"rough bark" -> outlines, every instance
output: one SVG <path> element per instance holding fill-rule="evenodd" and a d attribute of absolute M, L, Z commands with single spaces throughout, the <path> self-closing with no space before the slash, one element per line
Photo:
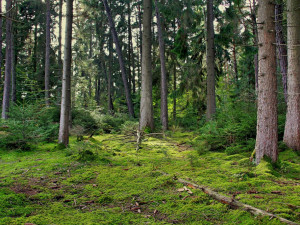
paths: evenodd
<path fill-rule="evenodd" d="M 144 0 L 143 3 L 144 12 L 143 17 L 143 22 L 142 45 L 142 73 L 141 92 L 140 115 L 140 129 L 149 128 L 152 130 L 154 128 L 153 113 L 152 90 L 152 81 L 151 50 L 151 46 L 152 38 L 151 31 L 152 9 L 152 0 Z"/>
<path fill-rule="evenodd" d="M 45 61 L 45 79 L 44 77 L 45 85 L 45 103 L 48 108 L 50 104 L 50 102 L 49 97 L 50 99 L 49 89 L 50 71 L 50 40 L 51 42 L 50 35 L 50 0 L 46 0 L 46 42 Z"/>
<path fill-rule="evenodd" d="M 258 33 L 257 29 L 256 12 L 257 5 L 256 4 L 256 0 L 253 0 L 251 5 L 251 0 L 250 1 L 250 8 L 252 24 L 252 29 L 254 38 L 253 42 L 254 46 L 257 46 L 258 44 Z M 257 94 L 258 88 L 258 73 L 259 73 L 258 69 L 259 65 L 258 60 L 258 54 L 255 54 L 254 56 L 254 60 L 255 76 L 255 89 Z"/>
<path fill-rule="evenodd" d="M 2 33 L 3 20 L 2 17 L 3 19 L 2 14 L 2 0 L 0 0 L 0 51 L 1 49 L 0 54 L 0 86 L 2 83 L 2 67 L 3 59 L 2 50 L 2 46 L 3 40 L 2 35 L 3 31 Z"/>
<path fill-rule="evenodd" d="M 287 146 L 295 150 L 300 151 L 300 84 L 300 31 L 299 33 L 300 23 L 299 17 L 300 9 L 300 0 L 288 0 L 287 5 L 288 37 L 287 41 L 288 47 L 288 95 L 288 99 L 286 119 L 284 138 L 284 142 L 288 145 Z"/>
<path fill-rule="evenodd" d="M 109 21 L 110 29 L 111 27 L 111 32 L 118 56 L 120 68 L 121 71 L 124 88 L 129 115 L 132 117 L 134 117 L 134 112 L 133 105 L 129 88 L 128 81 L 126 73 L 125 66 L 123 58 L 122 52 L 117 34 L 115 27 L 114 21 L 113 21 L 109 6 L 108 5 L 107 0 L 103 0 L 103 2 L 105 9 Z"/>
<path fill-rule="evenodd" d="M 161 21 L 161 17 L 158 8 L 157 3 L 158 5 L 157 0 L 155 2 L 155 8 L 157 20 L 157 25 L 159 44 L 160 57 L 161 67 L 161 118 L 162 126 L 164 131 L 168 129 L 168 104 L 167 100 L 168 96 L 167 77 L 166 65 L 165 58 L 165 46 L 164 42 L 162 26 Z"/>
<path fill-rule="evenodd" d="M 62 90 L 61 109 L 60 118 L 59 139 L 59 143 L 64 144 L 66 147 L 69 143 L 69 123 L 70 119 L 71 99 L 71 67 L 72 51 L 71 47 L 72 47 L 72 33 L 73 11 L 73 0 L 67 0 L 66 5 L 67 10 L 66 15 L 66 23 L 65 36 L 64 59 L 63 67 Z"/>
<path fill-rule="evenodd" d="M 113 53 L 112 51 L 113 47 L 112 40 L 113 39 L 109 38 L 109 64 L 108 81 L 108 88 L 107 86 L 108 94 L 108 109 L 109 113 L 111 113 L 113 112 L 113 108 L 112 93 L 112 67 Z"/>
<path fill-rule="evenodd" d="M 286 44 L 284 39 L 283 28 L 282 21 L 283 23 L 283 4 L 282 0 L 280 2 L 275 5 L 275 18 L 276 24 L 275 22 L 276 28 L 276 36 L 277 52 L 277 56 L 279 61 L 281 74 L 282 76 L 282 80 L 284 95 L 285 101 L 287 104 L 287 70 L 288 66 L 287 57 L 287 49 Z"/>
<path fill-rule="evenodd" d="M 12 60 L 12 20 L 7 18 L 6 22 L 6 55 L 5 74 L 4 89 L 2 107 L 2 119 L 8 119 L 8 114 L 10 99 L 11 76 Z M 11 14 L 12 0 L 6 0 L 6 13 L 7 11 L 6 17 L 11 19 L 12 12 Z"/>
<path fill-rule="evenodd" d="M 12 31 L 11 44 L 12 57 L 11 60 L 12 60 L 11 63 L 11 102 L 15 103 L 16 101 L 16 53 L 14 37 L 14 31 Z"/>
<path fill-rule="evenodd" d="M 258 6 L 258 38 L 259 52 L 258 51 L 259 60 L 258 95 L 257 124 L 256 148 L 256 163 L 259 164 L 261 158 L 265 155 L 271 158 L 274 163 L 278 158 L 278 148 L 277 143 L 278 139 L 277 124 L 277 87 L 276 64 L 276 59 L 275 32 L 274 13 L 275 15 L 275 5 L 271 4 L 267 1 L 260 0 Z"/>
<path fill-rule="evenodd" d="M 213 20 L 214 22 L 213 5 L 213 0 L 207 0 L 207 48 L 206 52 L 207 68 L 207 111 L 206 116 L 207 120 L 211 120 L 213 117 L 216 111 L 215 87 L 215 62 L 214 31 L 214 27 Z"/>

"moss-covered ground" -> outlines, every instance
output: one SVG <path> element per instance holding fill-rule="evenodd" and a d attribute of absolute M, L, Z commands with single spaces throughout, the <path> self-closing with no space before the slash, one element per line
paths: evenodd
<path fill-rule="evenodd" d="M 134 137 L 115 134 L 96 136 L 92 139 L 76 142 L 76 138 L 72 138 L 70 148 L 61 150 L 56 144 L 41 144 L 31 151 L 25 152 L 14 150 L 0 150 L 0 224 L 23 224 L 27 223 L 38 224 L 252 224 L 281 224 L 278 220 L 260 216 L 254 216 L 247 212 L 231 209 L 227 206 L 214 200 L 200 191 L 190 188 L 192 193 L 177 190 L 184 187 L 174 177 L 189 179 L 196 183 L 207 186 L 223 195 L 233 196 L 240 201 L 278 215 L 295 222 L 300 222 L 300 178 L 299 156 L 289 149 L 280 153 L 280 163 L 272 165 L 264 161 L 257 167 L 249 161 L 250 153 L 237 154 L 228 156 L 224 153 L 216 152 L 206 152 L 200 155 L 189 144 L 194 137 L 192 133 L 174 133 L 169 137 L 148 137 L 143 141 L 141 150 L 137 153 Z M 167 172 L 169 176 L 163 175 L 160 171 Z"/>

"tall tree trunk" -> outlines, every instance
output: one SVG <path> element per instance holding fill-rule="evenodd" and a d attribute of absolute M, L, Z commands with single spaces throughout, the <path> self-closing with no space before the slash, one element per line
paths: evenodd
<path fill-rule="evenodd" d="M 258 31 L 259 53 L 258 51 L 259 59 L 258 93 L 257 125 L 256 148 L 256 163 L 259 164 L 263 156 L 265 155 L 271 158 L 273 162 L 277 161 L 278 155 L 278 148 L 277 143 L 278 139 L 277 124 L 277 87 L 276 64 L 276 47 L 274 44 L 276 40 L 275 35 L 275 25 L 274 21 L 275 9 L 275 5 L 263 0 L 259 0 L 258 13 Z"/>
<path fill-rule="evenodd" d="M 288 66 L 287 57 L 287 49 L 286 44 L 284 38 L 282 20 L 283 22 L 283 2 L 284 1 L 280 0 L 280 2 L 275 5 L 275 13 L 276 37 L 277 51 L 280 67 L 280 69 L 282 77 L 283 88 L 285 100 L 286 104 L 287 102 L 287 70 Z"/>
<path fill-rule="evenodd" d="M 11 44 L 12 57 L 11 68 L 11 102 L 15 103 L 16 101 L 16 53 L 14 36 L 14 31 L 12 31 Z"/>
<path fill-rule="evenodd" d="M 108 79 L 107 83 L 108 87 L 107 86 L 108 96 L 108 109 L 109 113 L 112 113 L 114 109 L 113 107 L 112 94 L 112 67 L 113 55 L 113 51 L 112 53 L 113 47 L 112 39 L 113 38 L 109 37 L 109 66 Z"/>
<path fill-rule="evenodd" d="M 288 145 L 287 146 L 298 151 L 300 151 L 300 87 L 300 37 L 300 31 L 299 33 L 300 23 L 299 17 L 300 9 L 300 0 L 287 0 L 287 8 L 288 40 L 287 39 L 288 47 L 288 99 L 286 119 L 284 138 L 284 142 Z"/>
<path fill-rule="evenodd" d="M 214 27 L 213 20 L 214 22 L 213 4 L 213 0 L 207 0 L 207 55 L 207 106 L 207 110 L 206 117 L 207 115 L 207 120 L 211 120 L 213 117 L 216 111 L 215 87 L 215 62 L 214 31 Z"/>
<path fill-rule="evenodd" d="M 2 67 L 3 59 L 2 50 L 2 46 L 3 40 L 2 35 L 3 31 L 2 33 L 3 20 L 2 17 L 3 19 L 2 14 L 2 0 L 0 0 L 0 86 L 2 83 Z"/>
<path fill-rule="evenodd" d="M 38 23 L 36 18 L 35 17 L 34 33 L 34 42 L 33 57 L 32 56 L 33 60 L 33 70 L 35 74 L 37 71 L 37 32 L 38 34 L 37 27 L 38 27 L 37 23 Z"/>
<path fill-rule="evenodd" d="M 61 56 L 62 54 L 62 16 L 63 4 L 63 0 L 59 0 L 59 27 L 58 44 L 58 62 L 61 66 L 62 62 Z M 58 67 L 61 68 L 61 67 L 62 66 Z"/>
<path fill-rule="evenodd" d="M 73 0 L 67 0 L 66 5 L 67 10 L 66 15 L 66 20 L 65 39 L 64 56 L 62 86 L 62 92 L 61 107 L 60 120 L 59 137 L 58 141 L 66 146 L 69 144 L 69 124 L 71 104 L 71 74 L 72 44 L 72 33 L 73 11 Z"/>
<path fill-rule="evenodd" d="M 50 35 L 50 13 L 50 0 L 46 0 L 46 42 L 45 61 L 45 103 L 48 108 L 50 104 L 50 102 L 49 97 L 50 99 L 49 89 L 50 71 L 50 40 L 51 42 Z"/>
<path fill-rule="evenodd" d="M 236 50 L 236 46 L 234 42 L 233 44 L 233 57 L 234 69 L 236 84 L 238 87 L 238 72 L 237 63 Z"/>
<path fill-rule="evenodd" d="M 252 28 L 254 39 L 253 44 L 256 46 L 258 46 L 258 33 L 257 28 L 256 13 L 257 4 L 256 6 L 256 0 L 252 0 L 252 5 L 250 0 L 250 8 L 252 24 Z M 255 86 L 256 94 L 258 91 L 258 77 L 259 69 L 258 54 L 256 54 L 255 53 L 253 62 L 254 60 L 255 76 Z"/>
<path fill-rule="evenodd" d="M 138 16 L 139 32 L 139 40 L 137 41 L 139 48 L 139 61 L 138 59 L 140 72 L 138 79 L 139 77 L 139 89 L 141 92 L 141 86 L 142 80 L 141 82 L 142 77 L 141 72 L 142 74 L 142 14 L 141 9 L 139 4 L 138 7 Z"/>
<path fill-rule="evenodd" d="M 140 114 L 140 129 L 142 130 L 147 127 L 153 130 L 154 126 L 153 113 L 152 90 L 152 79 L 151 44 L 152 40 L 151 36 L 151 31 L 152 9 L 152 0 L 144 0 L 143 3 L 144 12 L 143 17 L 143 21 L 142 52 L 142 76 L 141 91 Z"/>
<path fill-rule="evenodd" d="M 167 77 L 166 67 L 165 58 L 165 47 L 162 28 L 161 19 L 157 4 L 157 0 L 155 0 L 155 6 L 157 21 L 158 36 L 159 42 L 160 59 L 161 65 L 161 120 L 163 128 L 164 131 L 168 129 L 168 104 L 167 100 L 168 96 Z"/>
<path fill-rule="evenodd" d="M 10 19 L 12 14 L 11 10 L 12 4 L 12 0 L 6 0 L 6 13 L 7 11 L 6 18 L 6 29 L 6 55 L 5 74 L 4 91 L 3 95 L 2 110 L 2 119 L 8 119 L 8 114 L 10 99 L 11 76 L 11 71 L 12 65 L 11 67 L 12 61 L 12 20 Z"/>
<path fill-rule="evenodd" d="M 131 74 L 130 79 L 131 82 L 130 83 L 132 93 L 134 94 L 136 90 L 135 89 L 135 67 L 134 56 L 132 36 L 131 18 L 131 12 L 130 1 L 128 1 L 128 37 L 128 42 L 129 46 L 128 50 L 129 66 L 129 73 Z M 131 69 L 131 65 L 132 67 L 132 72 Z"/>
<path fill-rule="evenodd" d="M 175 122 L 176 118 L 176 113 L 177 115 L 176 108 L 176 93 L 177 89 L 176 85 L 177 81 L 176 72 L 176 61 L 174 58 L 173 73 L 173 94 L 174 92 L 173 97 L 173 119 Z"/>
<path fill-rule="evenodd" d="M 110 26 L 111 30 L 111 33 L 115 44 L 120 66 L 121 74 L 122 72 L 122 77 L 125 93 L 128 110 L 131 117 L 134 117 L 134 112 L 133 105 L 131 97 L 130 89 L 129 88 L 128 81 L 127 77 L 124 63 L 121 49 L 117 34 L 115 27 L 114 21 L 113 21 L 109 6 L 108 5 L 107 0 L 103 0 L 103 3 L 106 11 Z"/>

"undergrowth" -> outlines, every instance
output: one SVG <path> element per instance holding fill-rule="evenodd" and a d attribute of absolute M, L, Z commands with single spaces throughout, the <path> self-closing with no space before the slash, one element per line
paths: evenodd
<path fill-rule="evenodd" d="M 241 153 L 229 155 L 223 152 L 206 151 L 200 155 L 189 145 L 195 137 L 192 133 L 174 132 L 171 137 L 159 138 L 149 137 L 143 141 L 141 150 L 137 153 L 134 138 L 129 136 L 112 134 L 105 134 L 89 139 L 85 136 L 83 141 L 77 143 L 76 138 L 72 136 L 69 149 L 60 150 L 55 143 L 38 144 L 35 151 L 27 152 L 0 150 L 0 224 L 22 224 L 26 223 L 41 224 L 218 224 L 281 224 L 278 220 L 260 216 L 256 217 L 247 212 L 231 209 L 225 205 L 214 200 L 199 190 L 190 188 L 192 193 L 177 191 L 184 186 L 177 182 L 175 178 L 191 179 L 193 182 L 208 186 L 220 193 L 227 196 L 235 195 L 238 200 L 299 223 L 299 183 L 297 179 L 299 174 L 299 156 L 292 151 L 288 149 L 280 153 L 280 161 L 279 165 L 273 165 L 264 160 L 257 167 L 249 161 L 250 154 L 246 151 Z M 164 176 L 161 171 L 170 174 Z"/>

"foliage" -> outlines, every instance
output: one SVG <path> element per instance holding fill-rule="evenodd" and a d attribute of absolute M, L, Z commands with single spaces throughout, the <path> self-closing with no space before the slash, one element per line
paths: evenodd
<path fill-rule="evenodd" d="M 31 148 L 30 144 L 35 144 L 42 141 L 52 141 L 57 138 L 58 132 L 58 124 L 53 121 L 53 115 L 56 109 L 50 108 L 44 108 L 38 104 L 34 105 L 25 103 L 18 105 L 13 105 L 10 109 L 9 116 L 9 120 L 3 121 L 3 124 L 6 128 L 4 134 L 0 136 L 1 143 L 2 147 L 11 148 L 19 148 L 22 150 L 28 150 Z"/>

